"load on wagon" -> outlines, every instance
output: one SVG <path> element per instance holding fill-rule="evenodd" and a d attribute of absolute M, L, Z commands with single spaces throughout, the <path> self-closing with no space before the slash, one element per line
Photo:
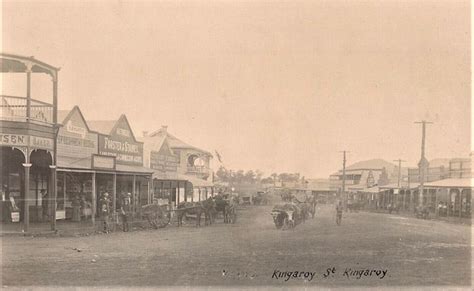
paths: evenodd
<path fill-rule="evenodd" d="M 281 204 L 274 206 L 271 212 L 275 225 L 277 229 L 284 229 L 293 228 L 303 220 L 303 216 L 301 208 L 297 205 L 292 203 L 287 203 L 285 204 Z"/>

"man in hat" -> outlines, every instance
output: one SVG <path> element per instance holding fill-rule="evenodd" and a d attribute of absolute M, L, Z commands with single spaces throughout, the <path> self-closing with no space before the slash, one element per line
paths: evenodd
<path fill-rule="evenodd" d="M 129 229 L 129 224 L 128 217 L 131 210 L 131 194 L 129 193 L 127 193 L 123 195 L 121 206 L 121 213 L 123 230 L 124 232 L 128 232 L 130 228 Z"/>
<path fill-rule="evenodd" d="M 109 231 L 109 224 L 108 224 L 110 209 L 110 202 L 109 195 L 107 191 L 105 191 L 102 195 L 100 202 L 101 217 L 104 219 L 103 226 L 103 231 L 106 233 L 110 232 Z"/>

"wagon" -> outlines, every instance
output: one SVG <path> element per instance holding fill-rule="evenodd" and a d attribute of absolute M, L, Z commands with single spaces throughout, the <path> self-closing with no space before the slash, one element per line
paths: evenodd
<path fill-rule="evenodd" d="M 276 229 L 286 229 L 293 228 L 303 220 L 302 213 L 300 207 L 291 203 L 280 205 L 276 205 L 272 210 L 271 214 L 273 218 Z"/>
<path fill-rule="evenodd" d="M 163 228 L 170 224 L 171 216 L 171 211 L 169 211 L 167 205 L 149 204 L 147 205 L 142 206 L 142 210 L 141 214 L 144 219 L 145 217 L 150 224 L 150 225 L 156 229 L 161 228 Z"/>

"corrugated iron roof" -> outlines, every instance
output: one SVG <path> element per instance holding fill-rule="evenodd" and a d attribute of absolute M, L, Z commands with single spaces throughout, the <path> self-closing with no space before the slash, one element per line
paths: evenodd
<path fill-rule="evenodd" d="M 425 183 L 424 186 L 429 187 L 451 188 L 449 187 L 457 188 L 474 188 L 474 178 L 448 178 L 450 179 L 445 179 L 433 182 Z"/>

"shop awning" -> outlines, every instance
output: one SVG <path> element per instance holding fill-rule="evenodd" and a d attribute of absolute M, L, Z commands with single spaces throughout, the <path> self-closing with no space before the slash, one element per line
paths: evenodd
<path fill-rule="evenodd" d="M 180 181 L 187 181 L 191 183 L 195 187 L 213 187 L 214 185 L 213 183 L 196 177 L 181 174 L 175 173 L 163 173 L 158 171 L 153 173 L 153 179 L 161 180 Z"/>
<path fill-rule="evenodd" d="M 409 183 L 409 186 L 407 182 L 401 182 L 400 188 L 399 186 L 398 188 L 398 183 L 393 183 L 381 186 L 379 186 L 379 188 L 384 189 L 416 189 L 418 188 L 420 184 L 418 183 Z"/>
<path fill-rule="evenodd" d="M 193 187 L 213 187 L 214 185 L 213 183 L 208 181 L 191 176 L 178 174 L 179 175 L 177 175 L 180 180 L 185 180 L 193 184 Z"/>
<path fill-rule="evenodd" d="M 121 165 L 117 164 L 116 167 L 116 171 L 119 172 L 124 172 L 138 174 L 147 174 L 149 175 L 153 173 L 153 170 L 145 167 L 139 166 L 125 165 Z"/>
<path fill-rule="evenodd" d="M 448 178 L 450 179 L 445 179 L 433 182 L 425 183 L 425 187 L 447 188 L 474 188 L 474 178 Z"/>
<path fill-rule="evenodd" d="M 57 158 L 57 166 L 58 168 L 67 169 L 73 169 L 88 170 L 92 170 L 91 167 L 92 162 L 91 161 L 91 157 L 83 158 L 81 158 L 63 157 L 62 156 Z"/>
<path fill-rule="evenodd" d="M 86 158 L 58 157 L 57 165 L 59 170 L 86 170 L 92 172 L 96 171 L 99 172 L 107 172 L 114 173 L 112 172 L 133 174 L 142 175 L 149 175 L 153 173 L 153 170 L 148 168 L 139 166 L 123 165 L 116 165 L 116 169 L 92 169 L 92 162 L 90 157 Z"/>
<path fill-rule="evenodd" d="M 381 191 L 379 187 L 375 186 L 376 187 L 365 188 L 358 191 L 358 192 L 367 193 L 379 193 Z"/>

